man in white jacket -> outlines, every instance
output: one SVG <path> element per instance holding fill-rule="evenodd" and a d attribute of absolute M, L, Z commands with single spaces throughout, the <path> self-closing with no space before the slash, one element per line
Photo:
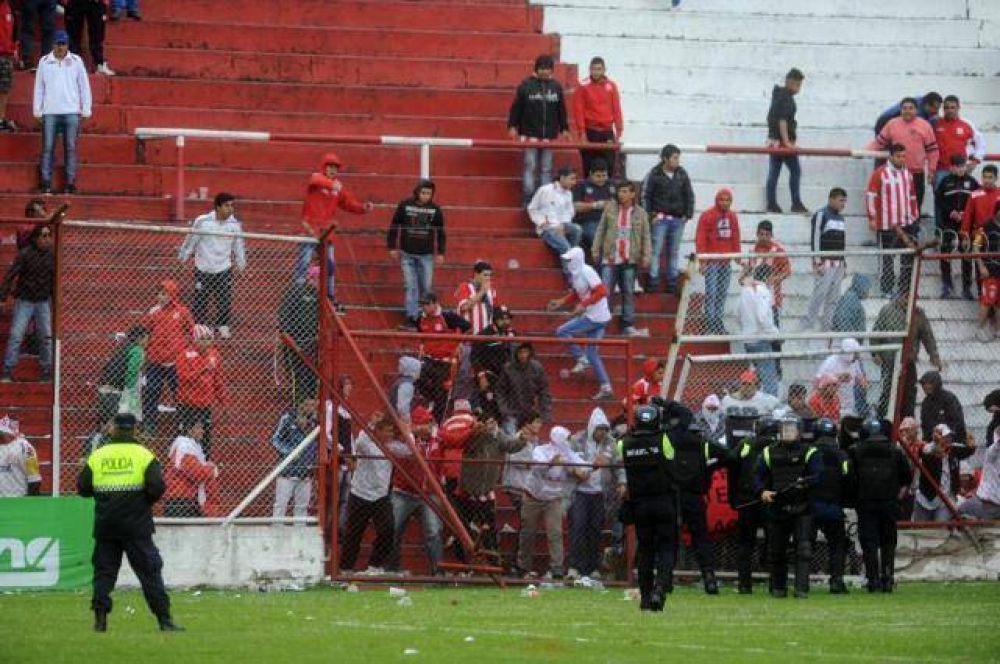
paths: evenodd
<path fill-rule="evenodd" d="M 779 331 L 774 322 L 773 313 L 773 296 L 766 283 L 770 272 L 770 266 L 761 264 L 754 268 L 752 275 L 746 272 L 740 278 L 741 290 L 739 304 L 739 320 L 741 329 L 740 333 L 745 336 L 774 335 Z M 777 361 L 773 359 L 761 359 L 755 361 L 756 370 L 760 378 L 764 392 L 778 397 L 778 380 Z M 768 339 L 746 340 L 744 346 L 746 353 L 773 353 L 772 341 Z"/>
<path fill-rule="evenodd" d="M 195 277 L 194 294 L 191 309 L 196 323 L 200 325 L 210 325 L 208 318 L 209 297 L 215 300 L 216 310 L 215 323 L 220 338 L 227 339 L 231 336 L 230 319 L 233 278 L 233 266 L 240 273 L 246 268 L 247 260 L 241 225 L 234 215 L 235 197 L 228 193 L 219 193 L 215 198 L 213 211 L 197 218 L 179 251 L 179 259 L 184 264 L 194 255 Z"/>
<path fill-rule="evenodd" d="M 536 232 L 557 255 L 561 255 L 580 244 L 583 229 L 577 224 L 572 222 L 575 212 L 572 197 L 572 190 L 576 183 L 576 173 L 571 167 L 563 167 L 558 172 L 558 179 L 541 187 L 536 191 L 527 208 L 528 214 L 535 227 Z"/>
<path fill-rule="evenodd" d="M 33 108 L 34 117 L 42 123 L 43 137 L 43 147 L 41 156 L 39 192 L 45 194 L 52 193 L 52 175 L 56 136 L 62 133 L 65 165 L 65 193 L 70 194 L 76 193 L 76 177 L 77 161 L 76 146 L 82 118 L 90 118 L 92 111 L 92 97 L 86 70 L 82 58 L 68 51 L 68 34 L 61 29 L 55 33 L 53 50 L 39 61 L 34 87 Z"/>
<path fill-rule="evenodd" d="M 839 384 L 838 393 L 840 401 L 840 417 L 863 417 L 867 415 L 868 408 L 864 398 L 868 387 L 868 381 L 860 357 L 861 345 L 855 338 L 844 338 L 841 345 L 841 352 L 832 354 L 822 362 L 816 373 L 817 379 L 825 374 L 836 376 Z"/>

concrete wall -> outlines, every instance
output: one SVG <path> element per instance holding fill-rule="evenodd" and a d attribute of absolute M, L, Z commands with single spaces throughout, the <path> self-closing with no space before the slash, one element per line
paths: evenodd
<path fill-rule="evenodd" d="M 969 580 L 992 581 L 1000 580 L 1000 528 L 978 529 L 979 550 L 963 533 L 938 530 L 900 531 L 896 563 L 897 579 L 905 580 L 948 581 L 965 581 Z"/>
<path fill-rule="evenodd" d="M 215 587 L 278 586 L 293 584 L 302 585 L 315 583 L 322 579 L 324 551 L 319 529 L 311 526 L 259 525 L 238 525 L 227 527 L 212 525 L 158 525 L 154 539 L 164 560 L 164 578 L 169 587 L 204 585 Z M 139 586 L 130 566 L 125 564 L 119 581 L 122 586 Z"/>

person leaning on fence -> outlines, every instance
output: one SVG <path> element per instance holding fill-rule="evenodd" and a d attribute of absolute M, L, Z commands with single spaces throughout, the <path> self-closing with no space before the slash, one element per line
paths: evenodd
<path fill-rule="evenodd" d="M 174 439 L 167 453 L 167 464 L 163 472 L 166 489 L 164 496 L 164 517 L 212 517 L 221 516 L 221 511 L 217 496 L 218 488 L 219 469 L 215 463 L 207 461 L 203 447 L 204 428 L 200 421 L 194 421 Z"/>
<path fill-rule="evenodd" d="M 935 217 L 936 225 L 941 241 L 941 253 L 949 254 L 961 250 L 962 243 L 960 237 L 962 220 L 970 194 L 980 188 L 979 182 L 967 172 L 967 160 L 965 154 L 955 154 L 950 157 L 949 170 L 935 187 Z M 952 280 L 952 260 L 940 260 L 940 264 L 942 286 L 941 299 L 950 299 L 954 293 L 954 286 Z M 975 298 L 972 292 L 972 260 L 961 260 L 962 298 L 973 302 Z"/>
<path fill-rule="evenodd" d="M 894 143 L 887 146 L 889 160 L 873 172 L 869 179 L 866 192 L 867 204 L 867 214 L 870 228 L 876 232 L 879 248 L 883 250 L 891 250 L 905 248 L 916 248 L 916 240 L 919 234 L 919 211 L 913 176 L 906 166 L 906 148 L 900 144 Z M 894 255 L 882 255 L 880 269 L 880 286 L 882 295 L 887 298 L 898 288 L 909 288 L 913 262 L 913 256 L 900 256 L 900 275 L 897 283 L 894 268 Z"/>
<path fill-rule="evenodd" d="M 738 215 L 732 210 L 733 198 L 732 190 L 722 187 L 716 193 L 714 206 L 701 214 L 698 221 L 695 239 L 695 249 L 698 255 L 728 253 L 737 253 L 741 252 L 739 222 Z M 705 291 L 703 307 L 706 334 L 727 334 L 723 322 L 726 300 L 729 289 L 731 273 L 731 259 L 706 260 L 700 263 L 700 270 L 705 278 Z"/>
<path fill-rule="evenodd" d="M 498 376 L 502 373 L 504 366 L 513 359 L 516 344 L 512 341 L 482 341 L 472 343 L 471 358 L 471 366 L 474 371 L 488 371 Z M 478 332 L 479 336 L 516 337 L 516 332 L 512 325 L 513 314 L 507 306 L 499 305 L 493 310 L 492 323 Z"/>
<path fill-rule="evenodd" d="M 210 457 L 213 419 L 213 406 L 222 404 L 225 399 L 225 389 L 222 370 L 222 358 L 214 343 L 212 329 L 203 325 L 197 325 L 193 328 L 191 345 L 178 355 L 177 361 L 178 385 L 178 414 L 180 430 L 188 430 L 193 422 L 200 421 L 205 430 L 202 444 L 206 458 Z"/>
<path fill-rule="evenodd" d="M 919 379 L 920 386 L 924 394 L 924 398 L 920 405 L 919 419 L 921 427 L 922 438 L 925 442 L 931 440 L 934 427 L 939 424 L 947 424 L 950 430 L 954 432 L 954 440 L 960 444 L 964 444 L 967 434 L 966 422 L 961 402 L 953 392 L 944 388 L 940 371 L 927 371 Z"/>
<path fill-rule="evenodd" d="M 841 284 L 846 275 L 846 264 L 843 256 L 832 255 L 812 258 L 812 268 L 816 276 L 806 315 L 802 327 L 803 332 L 817 328 L 821 331 L 829 330 L 836 303 L 840 294 Z M 847 194 L 843 188 L 835 187 L 829 193 L 827 205 L 814 213 L 811 220 L 811 250 L 815 252 L 842 252 L 846 245 L 846 224 L 842 213 L 846 206 Z"/>
<path fill-rule="evenodd" d="M 423 344 L 423 356 L 420 374 L 415 385 L 427 403 L 431 405 L 437 422 L 442 422 L 449 402 L 457 373 L 457 359 L 460 348 L 459 342 L 451 340 L 433 340 L 433 334 L 464 334 L 470 332 L 471 326 L 469 322 L 453 311 L 447 311 L 442 308 L 435 293 L 429 292 L 420 298 L 421 314 L 418 320 L 418 329 L 421 334 L 427 335 L 427 340 Z"/>
<path fill-rule="evenodd" d="M 52 379 L 52 299 L 54 291 L 55 269 L 55 252 L 53 246 L 53 226 L 39 223 L 32 231 L 31 244 L 20 251 L 0 284 L 0 312 L 4 310 L 9 293 L 14 293 L 14 303 L 10 328 L 0 378 L 0 382 L 11 382 L 20 356 L 21 346 L 30 322 L 35 322 L 35 335 L 38 340 L 41 380 L 48 381 Z"/>
<path fill-rule="evenodd" d="M 219 193 L 214 197 L 214 210 L 196 218 L 189 233 L 179 250 L 178 256 L 182 264 L 194 257 L 194 282 L 191 309 L 196 323 L 206 326 L 209 322 L 208 310 L 210 298 L 215 301 L 215 326 L 221 339 L 228 339 L 231 335 L 230 325 L 233 284 L 233 270 L 243 272 L 247 265 L 247 256 L 240 223 L 235 216 L 235 196 L 228 193 Z"/>
<path fill-rule="evenodd" d="M 291 402 L 294 407 L 305 399 L 317 397 L 317 382 L 316 375 L 308 365 L 306 360 L 316 363 L 319 331 L 319 300 L 318 285 L 320 274 L 320 267 L 312 263 L 307 271 L 307 279 L 301 282 L 293 280 L 284 293 L 278 315 L 278 327 L 280 332 L 288 336 L 297 346 L 297 350 L 289 347 L 282 340 L 278 341 L 286 369 L 291 380 Z"/>
<path fill-rule="evenodd" d="M 921 450 L 921 459 L 924 467 L 937 486 L 952 505 L 956 503 L 960 482 L 961 461 L 972 456 L 975 452 L 975 445 L 971 435 L 961 440 L 945 422 L 934 426 L 931 433 L 930 442 L 925 443 Z M 912 517 L 913 521 L 950 521 L 953 517 L 951 509 L 925 474 L 920 473 Z"/>
<path fill-rule="evenodd" d="M 996 314 L 1000 305 L 1000 260 L 997 256 L 1000 252 L 1000 199 L 998 199 L 992 218 L 978 231 L 973 242 L 973 251 L 993 254 L 989 257 L 975 259 L 979 277 L 980 305 L 978 318 L 979 324 L 976 334 L 977 339 L 984 342 L 988 341 L 993 337 L 1000 337 L 1000 317 Z M 990 318 L 992 314 L 994 330 L 990 330 Z"/>
<path fill-rule="evenodd" d="M 317 469 L 319 435 L 317 430 L 317 435 L 280 473 L 276 480 L 275 489 L 275 497 L 272 514 L 273 518 L 284 518 L 287 514 L 288 503 L 294 500 L 293 515 L 297 518 L 307 517 L 313 491 L 313 478 Z M 287 458 L 318 426 L 317 401 L 313 398 L 306 398 L 293 409 L 282 415 L 271 437 L 271 443 L 279 455 L 279 463 Z"/>
<path fill-rule="evenodd" d="M 617 200 L 605 207 L 595 234 L 592 250 L 592 257 L 595 265 L 601 264 L 601 277 L 609 293 L 619 290 L 621 294 L 621 322 L 623 333 L 627 336 L 648 336 L 648 330 L 640 330 L 635 327 L 635 294 L 634 287 L 640 271 L 649 268 L 651 244 L 648 216 L 646 211 L 635 203 L 636 188 L 634 183 L 627 181 L 620 184 L 616 193 Z"/>
<path fill-rule="evenodd" d="M 501 424 L 505 431 L 509 434 L 520 428 L 525 417 L 534 414 L 539 416 L 545 422 L 550 421 L 552 413 L 552 398 L 547 375 L 541 363 L 536 359 L 534 346 L 529 342 L 522 342 L 517 346 L 513 359 L 505 364 L 500 374 L 497 385 L 497 397 L 502 417 Z"/>
<path fill-rule="evenodd" d="M 34 448 L 21 433 L 18 421 L 7 415 L 0 419 L 0 498 L 9 497 L 38 496 L 40 492 L 42 478 L 40 472 L 38 456 Z"/>
<path fill-rule="evenodd" d="M 984 398 L 983 406 L 991 417 L 984 441 L 984 453 L 982 457 L 982 477 L 974 496 L 962 501 L 958 506 L 958 511 L 963 517 L 977 519 L 1000 520 L 1000 390 L 993 390 Z"/>
<path fill-rule="evenodd" d="M 149 342 L 147 348 L 146 382 L 144 393 L 142 421 L 147 435 L 155 435 L 159 412 L 173 412 L 172 408 L 159 405 L 164 384 L 168 385 L 176 401 L 178 388 L 176 365 L 177 358 L 184 351 L 195 324 L 189 309 L 180 301 L 178 284 L 170 278 L 160 282 L 156 303 L 142 318 L 140 324 L 149 330 Z"/>
<path fill-rule="evenodd" d="M 771 267 L 760 263 L 752 272 L 744 271 L 739 280 L 741 287 L 738 312 L 741 336 L 752 337 L 744 341 L 744 348 L 747 354 L 769 354 L 773 352 L 772 340 L 753 337 L 770 336 L 779 334 L 773 311 L 773 296 L 767 284 L 770 278 Z M 752 360 L 765 392 L 775 397 L 779 394 L 779 381 L 777 360 L 773 358 Z"/>
<path fill-rule="evenodd" d="M 570 291 L 561 298 L 550 300 L 547 306 L 548 311 L 555 311 L 567 305 L 573 305 L 572 319 L 558 327 L 555 335 L 561 338 L 570 338 L 577 336 L 598 340 L 604 337 L 607 324 L 612 319 L 608 303 L 608 290 L 594 269 L 586 265 L 582 249 L 575 247 L 561 255 L 565 270 L 569 276 Z M 591 399 L 598 401 L 614 396 L 611 381 L 602 361 L 599 345 L 589 344 L 584 352 L 576 343 L 569 345 L 569 352 L 575 363 L 570 373 L 579 374 L 592 367 L 599 384 L 599 390 Z"/>
<path fill-rule="evenodd" d="M 929 357 L 931 363 L 939 372 L 943 370 L 944 364 L 940 356 L 933 329 L 922 307 L 913 305 L 912 321 L 908 322 L 907 312 L 909 303 L 909 292 L 901 289 L 892 300 L 881 308 L 873 327 L 873 331 L 889 331 L 908 332 L 907 338 L 882 340 L 878 343 L 903 343 L 900 393 L 897 400 L 900 404 L 899 412 L 904 418 L 914 415 L 916 400 L 917 376 L 916 362 L 922 345 Z M 881 388 L 877 409 L 879 416 L 892 418 L 894 414 L 889 411 L 896 356 L 896 351 L 884 351 L 873 354 L 873 360 L 881 369 Z"/>
<path fill-rule="evenodd" d="M 412 196 L 398 203 L 387 234 L 387 244 L 392 260 L 399 260 L 403 278 L 406 320 L 399 329 L 415 331 L 420 312 L 419 298 L 433 289 L 433 274 L 435 265 L 443 265 L 446 243 L 443 210 L 433 199 L 436 189 L 435 183 L 430 180 L 421 180 L 414 189 Z"/>
<path fill-rule="evenodd" d="M 868 298 L 871 286 L 871 278 L 864 274 L 858 273 L 853 276 L 850 285 L 837 302 L 830 321 L 830 329 L 834 332 L 841 332 L 864 333 L 867 329 L 866 313 L 862 301 Z"/>
<path fill-rule="evenodd" d="M 757 373 L 752 369 L 746 369 L 739 374 L 739 387 L 731 393 L 724 396 L 721 403 L 722 409 L 728 414 L 731 408 L 751 408 L 760 415 L 770 415 L 781 402 L 776 396 L 760 390 L 761 382 Z"/>

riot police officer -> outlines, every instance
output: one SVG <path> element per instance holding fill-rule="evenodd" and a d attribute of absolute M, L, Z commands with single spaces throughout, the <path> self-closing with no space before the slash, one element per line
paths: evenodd
<path fill-rule="evenodd" d="M 675 454 L 670 438 L 661 428 L 660 409 L 653 405 L 640 405 L 634 411 L 634 427 L 619 441 L 618 448 L 625 470 L 627 485 L 627 498 L 624 505 L 623 522 L 634 524 L 637 541 L 637 560 L 639 587 L 641 596 L 640 608 L 644 611 L 663 611 L 670 573 L 673 568 L 676 548 L 677 489 L 673 476 L 673 461 Z"/>
<path fill-rule="evenodd" d="M 861 440 L 851 449 L 857 484 L 857 511 L 860 543 L 863 555 L 868 592 L 892 592 L 894 585 L 894 565 L 897 536 L 896 519 L 899 495 L 912 481 L 912 470 L 903 452 L 887 437 L 892 424 L 873 417 L 864 420 L 861 429 Z"/>
<path fill-rule="evenodd" d="M 768 446 L 760 456 L 755 475 L 755 487 L 768 512 L 768 556 L 770 572 L 770 594 L 775 597 L 787 597 L 787 553 L 789 538 L 793 539 L 795 550 L 795 598 L 808 597 L 809 585 L 809 569 L 812 555 L 811 538 L 812 525 L 808 499 L 810 490 L 822 477 L 822 463 L 816 449 L 801 441 L 800 420 L 795 414 L 784 414 L 778 418 L 778 442 Z"/>
<path fill-rule="evenodd" d="M 95 497 L 94 550 L 92 558 L 94 569 L 92 606 L 95 616 L 94 631 L 103 632 L 107 631 L 107 616 L 113 607 L 110 595 L 115 585 L 124 553 L 139 581 L 148 606 L 157 618 L 161 631 L 183 631 L 171 620 L 169 599 L 162 578 L 162 559 L 152 539 L 154 528 L 151 507 L 165 492 L 160 465 L 153 453 L 135 441 L 135 417 L 130 414 L 121 414 L 115 417 L 115 429 L 111 441 L 92 452 L 77 479 L 78 492 L 82 497 Z"/>
<path fill-rule="evenodd" d="M 707 594 L 718 595 L 719 589 L 715 574 L 715 560 L 713 544 L 709 536 L 707 516 L 707 495 L 710 487 L 711 473 L 718 462 L 725 459 L 727 450 L 713 442 L 706 441 L 701 430 L 694 422 L 693 413 L 685 406 L 674 402 L 665 413 L 669 425 L 667 431 L 674 448 L 674 475 L 679 491 L 679 509 L 682 522 L 688 528 L 700 568 L 704 589 Z M 672 588 L 672 578 L 667 587 L 669 592 Z"/>
<path fill-rule="evenodd" d="M 810 505 L 813 521 L 812 541 L 814 550 L 817 532 L 822 531 L 828 546 L 829 591 L 834 594 L 843 594 L 848 592 L 843 579 L 847 549 L 847 539 L 843 507 L 850 493 L 850 469 L 849 456 L 841 449 L 837 436 L 837 428 L 833 421 L 827 418 L 821 418 L 814 425 L 814 445 L 818 451 L 823 465 L 822 478 L 812 491 Z"/>
<path fill-rule="evenodd" d="M 770 417 L 758 418 L 756 411 L 748 412 L 744 409 L 730 408 L 727 414 L 727 437 L 729 442 L 728 475 L 728 493 L 730 504 L 737 512 L 737 546 L 738 592 L 742 594 L 752 594 L 752 564 L 759 529 L 766 528 L 766 514 L 754 486 L 754 474 L 760 454 L 776 434 L 775 422 Z"/>

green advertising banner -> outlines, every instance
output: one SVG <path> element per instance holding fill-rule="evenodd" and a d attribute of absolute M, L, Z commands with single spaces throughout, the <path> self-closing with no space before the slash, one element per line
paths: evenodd
<path fill-rule="evenodd" d="M 92 577 L 90 557 L 92 550 L 93 501 L 77 497 L 48 498 L 44 497 L 27 497 L 23 498 L 0 498 L 0 589 L 73 589 L 89 585 Z"/>

